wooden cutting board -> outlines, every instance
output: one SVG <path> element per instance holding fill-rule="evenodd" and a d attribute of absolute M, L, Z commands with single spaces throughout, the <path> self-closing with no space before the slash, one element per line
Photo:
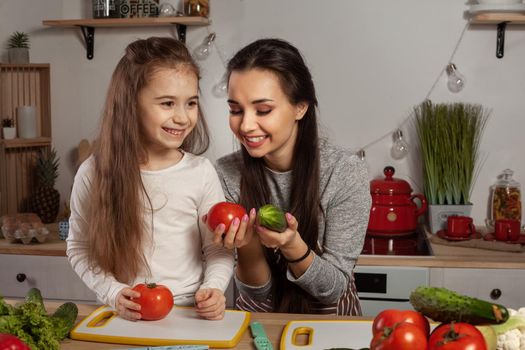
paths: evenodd
<path fill-rule="evenodd" d="M 70 333 L 71 339 L 99 342 L 123 344 L 154 346 L 186 344 L 191 345 L 207 345 L 218 348 L 231 348 L 236 346 L 250 322 L 250 313 L 242 311 L 226 310 L 224 319 L 216 321 L 205 320 L 199 317 L 192 307 L 173 307 L 172 311 L 164 319 L 156 321 L 128 321 L 116 316 L 116 311 L 108 306 L 102 306 L 81 321 Z"/>
<path fill-rule="evenodd" d="M 280 349 L 283 350 L 319 350 L 339 347 L 344 348 L 352 348 L 356 349 L 369 347 L 372 336 L 372 321 L 348 320 L 310 320 L 306 321 L 292 321 L 288 322 L 283 331 L 281 338 Z"/>

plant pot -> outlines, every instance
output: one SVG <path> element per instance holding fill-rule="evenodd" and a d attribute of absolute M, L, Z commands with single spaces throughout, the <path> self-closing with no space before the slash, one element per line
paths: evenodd
<path fill-rule="evenodd" d="M 9 49 L 8 50 L 8 60 L 10 64 L 28 64 L 30 63 L 29 56 L 29 49 L 27 48 L 11 48 Z"/>
<path fill-rule="evenodd" d="M 470 216 L 472 204 L 468 204 L 464 205 L 428 205 L 428 222 L 430 231 L 435 234 L 439 231 L 447 228 L 447 224 L 448 216 L 457 215 L 466 216 Z"/>
<path fill-rule="evenodd" d="M 7 140 L 10 139 L 14 139 L 16 136 L 16 128 L 14 127 L 3 127 L 3 138 Z"/>

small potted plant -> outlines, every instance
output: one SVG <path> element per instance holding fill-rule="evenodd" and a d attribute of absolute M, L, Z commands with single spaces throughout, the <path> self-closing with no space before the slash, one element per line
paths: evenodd
<path fill-rule="evenodd" d="M 15 121 L 11 118 L 4 118 L 2 120 L 3 138 L 7 140 L 8 139 L 14 139 L 16 136 L 16 130 L 14 122 Z"/>
<path fill-rule="evenodd" d="M 479 147 L 481 139 L 489 114 L 481 105 L 465 103 L 444 103 L 434 104 L 428 100 L 414 108 L 415 125 L 419 140 L 423 175 L 424 193 L 429 204 L 428 217 L 430 231 L 436 233 L 445 227 L 449 215 L 470 215 L 472 204 L 470 200 L 470 196 L 481 165 L 479 154 Z"/>
<path fill-rule="evenodd" d="M 14 64 L 29 64 L 29 51 L 30 45 L 29 40 L 29 36 L 27 33 L 15 31 L 16 32 L 12 33 L 7 42 L 8 58 L 9 63 Z"/>

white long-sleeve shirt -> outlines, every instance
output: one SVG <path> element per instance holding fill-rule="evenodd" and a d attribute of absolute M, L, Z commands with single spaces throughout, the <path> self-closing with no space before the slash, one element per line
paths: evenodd
<path fill-rule="evenodd" d="M 193 305 L 195 292 L 202 288 L 217 288 L 225 292 L 233 273 L 233 251 L 214 245 L 212 241 L 212 234 L 200 219 L 216 203 L 225 199 L 216 171 L 211 163 L 205 158 L 185 152 L 180 162 L 173 166 L 157 171 L 141 171 L 142 180 L 153 205 L 153 214 L 145 214 L 144 223 L 147 235 L 151 235 L 151 239 L 146 239 L 145 254 L 152 276 L 138 275 L 130 286 L 146 281 L 165 285 L 173 292 L 175 305 Z M 71 210 L 69 234 L 67 240 L 67 254 L 70 264 L 86 285 L 95 292 L 99 300 L 114 307 L 118 293 L 127 285 L 116 280 L 112 275 L 89 268 L 87 257 L 88 242 L 87 237 L 89 202 L 89 197 L 94 167 L 94 158 L 90 157 L 80 167 L 75 177 L 71 198 Z M 100 235 L 104 235 L 104 228 L 100 228 Z M 154 227 L 152 231 L 151 222 Z"/>

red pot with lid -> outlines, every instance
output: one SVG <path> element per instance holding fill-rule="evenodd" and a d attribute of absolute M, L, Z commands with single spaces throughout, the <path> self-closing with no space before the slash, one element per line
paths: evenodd
<path fill-rule="evenodd" d="M 412 189 L 410 185 L 407 181 L 393 177 L 395 170 L 391 165 L 384 168 L 384 178 L 376 178 L 370 182 L 370 187 L 372 199 L 372 204 L 368 226 L 367 234 L 374 236 L 402 236 L 411 234 L 416 232 L 418 217 L 426 212 L 427 208 L 427 202 L 424 194 L 412 194 Z M 419 205 L 415 202 L 417 198 Z"/>

